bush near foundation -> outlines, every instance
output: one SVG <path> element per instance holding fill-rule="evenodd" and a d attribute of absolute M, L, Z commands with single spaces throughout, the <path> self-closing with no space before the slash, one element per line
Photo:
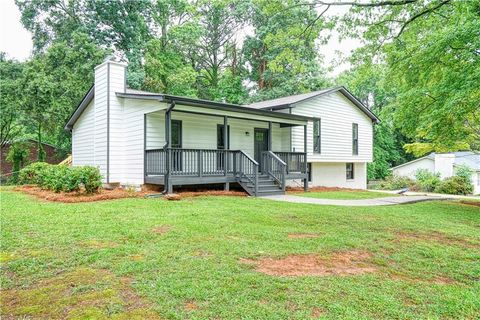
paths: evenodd
<path fill-rule="evenodd" d="M 440 184 L 436 187 L 435 192 L 440 193 L 450 194 L 467 195 L 473 193 L 473 188 L 472 183 L 462 177 L 458 176 L 453 176 L 448 178 L 447 178 L 440 182 Z"/>
<path fill-rule="evenodd" d="M 70 192 L 79 191 L 83 187 L 87 193 L 94 193 L 98 191 L 102 183 L 102 177 L 98 168 L 89 166 L 75 167 L 70 167 L 63 165 L 53 165 L 41 162 L 29 165 L 20 171 L 20 184 L 32 184 L 37 185 L 43 189 L 50 190 L 56 192 Z"/>

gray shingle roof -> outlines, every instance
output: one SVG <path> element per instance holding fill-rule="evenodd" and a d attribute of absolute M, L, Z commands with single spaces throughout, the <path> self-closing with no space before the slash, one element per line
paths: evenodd
<path fill-rule="evenodd" d="M 341 87 L 335 87 L 303 94 L 295 95 L 259 102 L 253 103 L 245 106 L 256 109 L 270 109 L 272 110 L 285 108 L 290 107 L 294 107 L 295 104 L 300 102 L 306 100 L 320 96 L 335 92 L 340 92 L 349 100 L 376 123 L 380 122 L 379 118 L 371 111 L 357 98 L 344 87 L 340 86 Z"/>
<path fill-rule="evenodd" d="M 247 105 L 249 107 L 259 109 L 276 107 L 281 106 L 286 106 L 308 99 L 321 95 L 332 90 L 333 89 L 325 89 L 323 90 L 317 91 L 301 94 L 284 97 L 279 98 L 265 101 L 257 102 Z"/>

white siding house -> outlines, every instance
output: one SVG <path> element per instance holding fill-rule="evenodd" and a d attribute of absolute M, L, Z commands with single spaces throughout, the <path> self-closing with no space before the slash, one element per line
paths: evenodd
<path fill-rule="evenodd" d="M 472 171 L 472 183 L 474 191 L 473 194 L 480 194 L 480 153 L 469 151 L 465 151 L 461 152 L 441 153 L 432 153 L 426 156 L 403 164 L 392 168 L 392 174 L 398 176 L 405 176 L 415 180 L 415 173 L 420 169 L 425 169 L 432 173 L 439 173 L 442 179 L 450 177 L 455 175 L 457 169 L 461 166 L 469 167 Z"/>
<path fill-rule="evenodd" d="M 311 169 L 309 185 L 314 186 L 342 187 L 347 188 L 366 189 L 367 183 L 366 165 L 373 160 L 373 124 L 379 120 L 343 87 L 327 90 L 255 103 L 250 105 L 253 108 L 272 110 L 311 117 L 315 119 L 309 121 L 307 128 L 307 158 Z M 291 132 L 291 142 L 293 150 L 303 150 L 304 130 L 299 127 L 292 127 Z M 353 140 L 353 126 L 357 127 L 358 147 L 354 153 Z M 353 176 L 347 177 L 347 166 L 353 169 Z M 316 134 L 314 136 L 314 120 L 319 124 Z M 314 139 L 318 139 L 318 148 L 314 148 Z M 293 181 L 289 184 L 294 185 L 299 182 Z"/>
<path fill-rule="evenodd" d="M 95 83 L 65 126 L 72 132 L 72 165 L 91 165 L 99 167 L 105 183 L 117 183 L 138 186 L 148 183 L 164 185 L 167 192 L 171 192 L 174 186 L 193 184 L 222 183 L 227 189 L 230 183 L 239 183 L 248 193 L 257 195 L 283 193 L 286 185 L 323 186 L 366 188 L 366 163 L 372 161 L 373 125 L 378 119 L 343 87 L 303 95 L 288 97 L 291 103 L 278 108 L 274 105 L 266 107 L 255 104 L 244 106 L 135 90 L 126 87 L 126 64 L 107 61 L 95 68 Z M 320 149 L 314 146 L 314 140 L 320 140 Z M 321 128 L 317 130 L 316 123 L 319 119 Z M 307 183 L 309 166 L 311 181 Z M 276 103 L 272 100 L 263 103 Z"/>

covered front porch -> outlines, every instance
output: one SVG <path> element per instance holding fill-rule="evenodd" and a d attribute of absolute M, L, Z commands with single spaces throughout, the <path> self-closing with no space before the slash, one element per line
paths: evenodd
<path fill-rule="evenodd" d="M 152 112 L 144 114 L 144 183 L 163 185 L 167 193 L 173 192 L 173 186 L 222 183 L 228 191 L 230 183 L 238 183 L 251 195 L 263 195 L 281 193 L 285 191 L 286 181 L 290 179 L 298 179 L 303 181 L 305 190 L 307 186 L 307 171 L 306 140 L 304 138 L 304 149 L 292 151 L 291 142 L 291 127 L 296 126 L 303 126 L 305 131 L 308 120 L 272 112 L 263 112 L 258 115 L 224 110 L 214 110 L 171 103 L 167 109 Z"/>

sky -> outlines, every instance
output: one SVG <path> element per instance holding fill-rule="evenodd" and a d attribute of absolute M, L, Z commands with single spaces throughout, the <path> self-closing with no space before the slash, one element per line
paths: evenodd
<path fill-rule="evenodd" d="M 24 28 L 20 21 L 20 13 L 13 0 L 0 0 L 0 51 L 6 52 L 8 57 L 21 61 L 25 61 L 31 56 L 32 46 L 31 33 Z M 319 48 L 320 52 L 324 57 L 325 66 L 335 66 L 329 73 L 333 77 L 348 68 L 348 64 L 335 65 L 335 61 L 341 56 L 348 56 L 352 50 L 360 46 L 360 41 L 353 39 L 347 39 L 340 42 L 338 39 L 338 35 L 334 33 L 328 43 Z M 328 14 L 333 15 L 343 14 L 347 7 L 335 7 L 329 9 Z"/>

